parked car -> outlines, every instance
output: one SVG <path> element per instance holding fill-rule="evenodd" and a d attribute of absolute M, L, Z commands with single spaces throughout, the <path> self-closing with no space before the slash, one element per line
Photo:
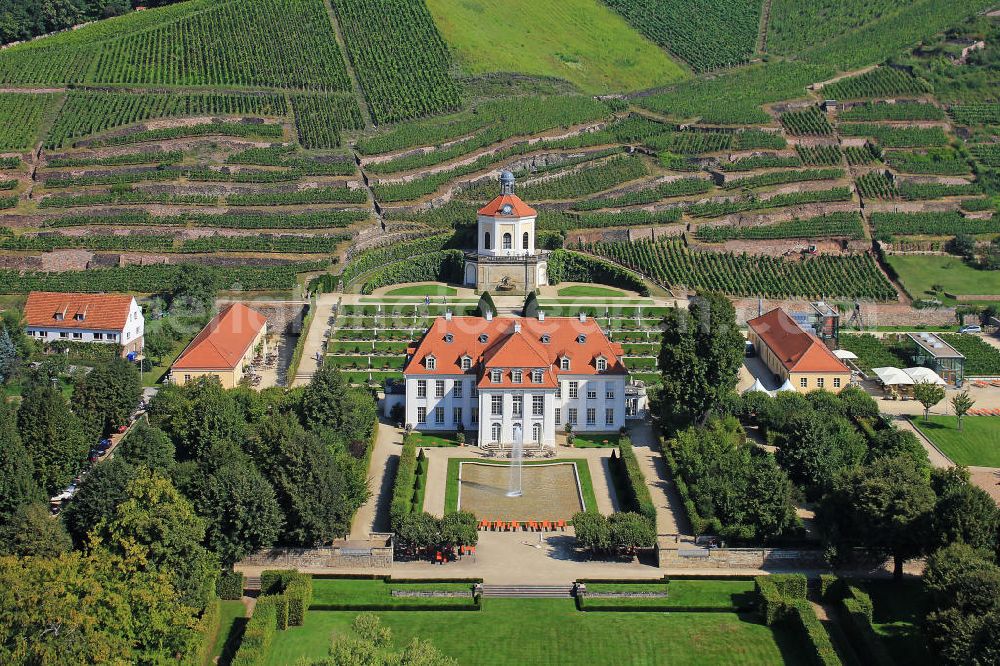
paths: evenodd
<path fill-rule="evenodd" d="M 88 458 L 89 462 L 93 463 L 97 462 L 101 454 L 100 454 L 96 448 L 90 450 L 89 456 Z"/>
<path fill-rule="evenodd" d="M 962 334 L 978 334 L 982 332 L 981 326 L 977 325 L 965 325 L 960 328 L 958 332 Z"/>

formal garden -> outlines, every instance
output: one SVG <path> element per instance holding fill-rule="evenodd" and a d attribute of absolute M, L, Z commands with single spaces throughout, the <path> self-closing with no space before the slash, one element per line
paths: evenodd
<path fill-rule="evenodd" d="M 958 465 L 993 467 L 1000 467 L 1000 424 L 995 416 L 963 416 L 960 429 L 957 417 L 950 415 L 931 415 L 926 419 L 919 417 L 913 417 L 911 422 L 925 435 L 950 459 Z"/>

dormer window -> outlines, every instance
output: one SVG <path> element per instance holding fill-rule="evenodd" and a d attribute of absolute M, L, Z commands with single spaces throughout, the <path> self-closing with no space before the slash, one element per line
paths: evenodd
<path fill-rule="evenodd" d="M 488 335 L 484 333 L 479 335 L 478 339 L 479 343 L 484 344 L 488 341 Z"/>
<path fill-rule="evenodd" d="M 430 355 L 425 358 L 425 365 L 428 370 L 436 370 L 436 358 Z"/>
<path fill-rule="evenodd" d="M 513 215 L 513 205 L 507 203 L 502 206 L 501 211 L 502 215 Z"/>
<path fill-rule="evenodd" d="M 541 383 L 543 379 L 543 371 L 539 369 L 532 370 L 532 381 L 535 383 Z"/>
<path fill-rule="evenodd" d="M 570 370 L 570 361 L 568 357 L 562 357 L 560 360 L 560 370 Z"/>
<path fill-rule="evenodd" d="M 471 368 L 471 357 L 466 355 L 461 358 L 461 367 L 463 370 L 467 370 Z"/>
<path fill-rule="evenodd" d="M 64 320 L 64 314 L 61 312 L 56 312 L 55 315 L 55 320 L 60 321 Z"/>
<path fill-rule="evenodd" d="M 493 369 L 490 374 L 491 382 L 496 383 L 500 383 L 502 374 L 501 370 Z"/>
<path fill-rule="evenodd" d="M 77 321 L 84 321 L 85 317 L 84 313 L 78 313 L 74 315 L 74 319 Z"/>
<path fill-rule="evenodd" d="M 450 333 L 446 333 L 444 337 L 444 342 L 449 343 L 453 342 L 454 338 L 453 334 Z"/>
<path fill-rule="evenodd" d="M 587 338 L 585 334 L 579 334 L 577 338 L 577 342 L 581 344 L 585 343 Z"/>
<path fill-rule="evenodd" d="M 607 359 L 603 357 L 598 357 L 596 360 L 596 369 L 599 371 L 605 371 L 607 368 Z"/>
<path fill-rule="evenodd" d="M 523 375 L 522 371 L 518 369 L 519 370 L 513 370 L 511 374 L 513 383 L 521 383 L 523 380 Z"/>
<path fill-rule="evenodd" d="M 541 342 L 544 344 L 549 344 L 551 340 L 551 338 L 549 334 L 546 333 L 541 336 Z"/>

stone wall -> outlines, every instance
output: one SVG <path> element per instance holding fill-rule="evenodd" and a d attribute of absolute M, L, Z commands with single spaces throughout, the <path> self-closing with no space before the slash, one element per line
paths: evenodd
<path fill-rule="evenodd" d="M 902 303 L 861 303 L 861 323 L 864 328 L 879 326 L 905 326 L 917 329 L 924 327 L 950 325 L 957 323 L 955 308 L 948 307 L 917 309 Z M 736 299 L 734 303 L 738 323 L 742 325 L 748 320 L 757 317 L 759 313 L 765 313 L 779 306 L 790 313 L 812 311 L 808 301 L 800 300 L 787 300 L 765 299 L 759 302 L 755 299 Z M 841 327 L 843 331 L 851 317 L 851 312 L 841 312 Z M 853 306 L 852 302 L 847 302 L 848 306 Z"/>
<path fill-rule="evenodd" d="M 661 548 L 659 552 L 659 564 L 661 568 L 676 569 L 705 569 L 709 568 L 768 569 L 823 568 L 827 566 L 823 551 L 807 549 L 747 548 L 722 548 L 704 549 L 691 546 L 686 548 Z"/>
<path fill-rule="evenodd" d="M 280 568 L 307 571 L 311 569 L 355 569 L 390 570 L 393 562 L 393 552 L 391 547 L 375 547 L 368 549 L 355 548 L 347 549 L 340 546 L 307 549 L 301 548 L 275 548 L 264 550 L 249 556 L 240 562 L 237 566 L 263 566 L 269 568 Z"/>

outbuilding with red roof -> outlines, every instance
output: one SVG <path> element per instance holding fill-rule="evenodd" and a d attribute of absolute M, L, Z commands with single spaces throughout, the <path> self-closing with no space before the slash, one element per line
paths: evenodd
<path fill-rule="evenodd" d="M 255 356 L 266 356 L 267 320 L 265 316 L 241 303 L 232 303 L 223 307 L 207 326 L 191 341 L 171 366 L 168 380 L 181 385 L 203 376 L 216 376 L 224 388 L 235 388 L 253 368 Z"/>
<path fill-rule="evenodd" d="M 778 307 L 761 316 L 747 322 L 749 330 L 748 337 L 758 355 L 780 384 L 787 380 L 799 392 L 821 389 L 838 392 L 850 384 L 851 371 L 818 337 L 800 326 L 795 320 Z"/>

